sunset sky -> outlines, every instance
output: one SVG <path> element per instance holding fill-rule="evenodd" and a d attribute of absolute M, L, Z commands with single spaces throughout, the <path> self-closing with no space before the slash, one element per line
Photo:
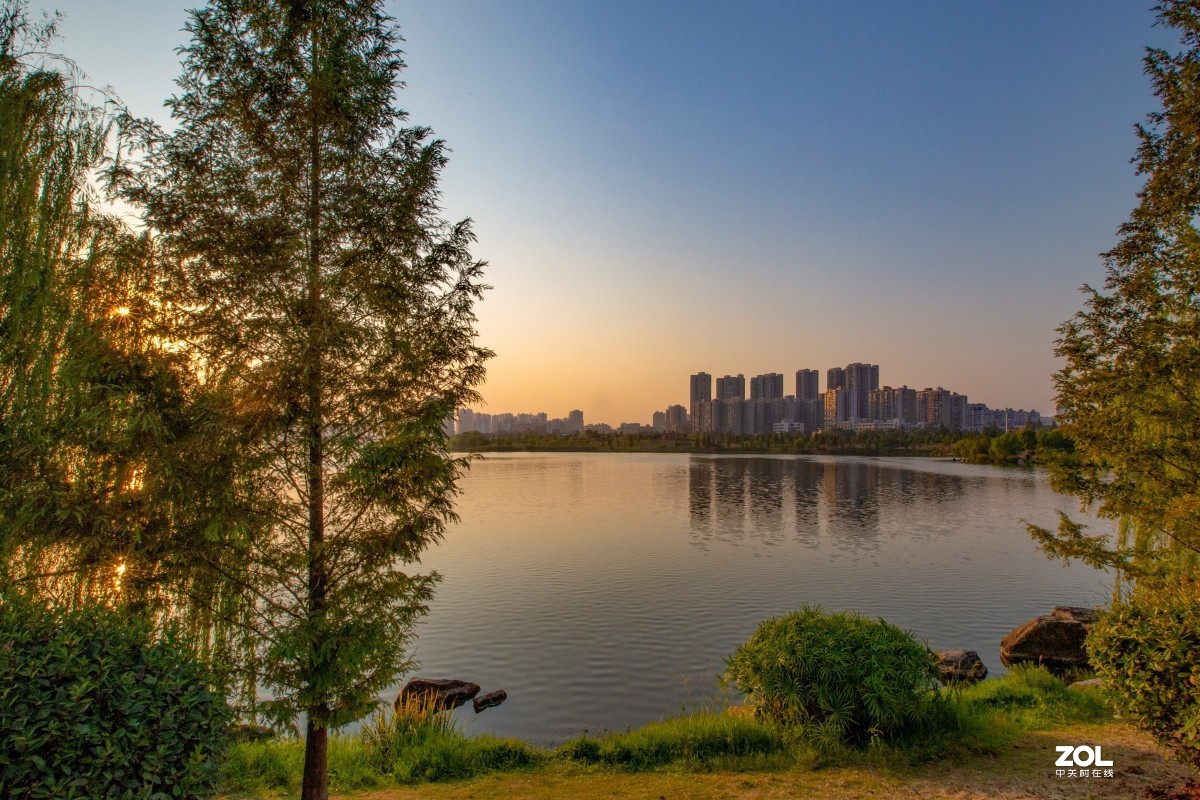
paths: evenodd
<path fill-rule="evenodd" d="M 453 150 L 442 184 L 447 217 L 473 217 L 492 290 L 479 310 L 481 341 L 499 354 L 489 366 L 485 412 L 544 411 L 555 417 L 581 407 L 588 422 L 649 422 L 652 411 L 687 401 L 688 374 L 784 372 L 789 394 L 797 368 L 826 368 L 856 361 L 879 363 L 882 384 L 948 387 L 994 407 L 1030 407 L 1053 414 L 1054 329 L 1081 307 L 1080 285 L 1104 280 L 1101 258 L 1135 202 L 1134 125 L 1156 106 L 1141 64 L 1145 45 L 1173 46 L 1169 33 L 1155 26 L 1148 2 L 1072 0 L 993 3 L 911 2 L 471 2 L 389 2 L 406 38 L 407 87 L 398 98 L 415 123 L 431 126 Z M 136 113 L 166 121 L 162 100 L 173 92 L 186 10 L 201 0 L 34 0 L 32 8 L 63 11 L 61 50 L 80 64 L 95 85 L 111 86 Z"/>

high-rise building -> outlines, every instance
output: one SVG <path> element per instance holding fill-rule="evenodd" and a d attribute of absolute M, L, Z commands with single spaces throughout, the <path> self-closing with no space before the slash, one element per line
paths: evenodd
<path fill-rule="evenodd" d="M 846 366 L 844 370 L 844 387 L 849 391 L 848 406 L 849 419 L 853 421 L 867 419 L 869 407 L 869 395 L 871 391 L 879 388 L 879 366 L 856 362 Z"/>
<path fill-rule="evenodd" d="M 744 400 L 746 397 L 746 385 L 744 375 L 738 374 L 736 377 L 727 375 L 716 380 L 716 399 L 721 400 Z"/>
<path fill-rule="evenodd" d="M 694 422 L 699 418 L 698 407 L 700 403 L 712 401 L 713 395 L 712 376 L 704 372 L 700 372 L 690 377 L 690 399 L 689 410 L 690 416 Z"/>
<path fill-rule="evenodd" d="M 714 430 L 713 405 L 715 401 L 711 400 L 705 401 L 698 401 L 695 406 L 693 412 L 690 416 L 690 427 L 693 432 L 710 432 Z"/>
<path fill-rule="evenodd" d="M 582 410 L 571 410 L 567 417 L 567 424 L 568 432 L 573 433 L 582 433 L 584 429 L 584 418 Z"/>
<path fill-rule="evenodd" d="M 967 418 L 968 400 L 967 396 L 956 393 L 952 393 L 950 397 L 950 420 L 949 429 L 955 431 L 960 431 L 965 429 L 967 425 Z"/>
<path fill-rule="evenodd" d="M 783 397 L 783 389 L 784 375 L 777 373 L 771 373 L 756 376 L 751 379 L 750 400 L 762 399 L 777 400 Z"/>
<path fill-rule="evenodd" d="M 652 420 L 651 427 L 657 431 L 667 431 L 666 412 L 664 411 L 655 411 L 652 415 Z"/>
<path fill-rule="evenodd" d="M 852 423 L 849 414 L 849 391 L 843 388 L 828 390 L 824 393 L 824 428 L 829 430 L 848 426 Z"/>
<path fill-rule="evenodd" d="M 819 374 L 817 370 L 809 369 L 801 369 L 796 372 L 796 381 L 795 396 L 797 400 L 811 400 L 816 398 L 819 394 Z"/>
<path fill-rule="evenodd" d="M 927 387 L 917 393 L 919 423 L 925 427 L 932 428 L 943 426 L 948 429 L 951 427 L 951 392 L 941 387 L 933 388 Z"/>
<path fill-rule="evenodd" d="M 868 397 L 868 405 L 867 420 L 874 422 L 893 422 L 905 427 L 911 427 L 917 425 L 917 392 L 906 386 L 895 388 L 885 386 L 871 391 Z"/>
<path fill-rule="evenodd" d="M 666 431 L 678 433 L 687 431 L 689 422 L 687 410 L 683 405 L 672 405 L 667 407 L 665 412 L 666 420 Z"/>
<path fill-rule="evenodd" d="M 826 391 L 828 391 L 846 387 L 846 373 L 845 369 L 838 367 L 827 369 Z"/>

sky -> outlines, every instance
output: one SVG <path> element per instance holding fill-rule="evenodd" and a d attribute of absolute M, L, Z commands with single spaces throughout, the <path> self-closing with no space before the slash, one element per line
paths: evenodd
<path fill-rule="evenodd" d="M 1105 252 L 1136 202 L 1135 125 L 1158 106 L 1141 64 L 1146 46 L 1173 47 L 1177 38 L 1155 23 L 1149 0 L 1076 0 L 829 2 L 388 0 L 405 39 L 406 85 L 396 98 L 415 124 L 430 126 L 452 151 L 441 185 L 446 218 L 472 217 L 490 289 L 478 310 L 480 342 L 495 351 L 483 390 L 486 413 L 546 411 L 553 418 L 579 407 L 588 422 L 644 422 L 671 403 L 688 404 L 688 375 L 783 372 L 788 394 L 801 367 L 824 370 L 852 362 L 878 363 L 884 385 L 942 386 L 994 407 L 1025 407 L 1052 414 L 1055 329 L 1082 307 L 1081 284 L 1103 284 Z M 174 92 L 187 9 L 201 0 L 33 0 L 31 8 L 63 12 L 61 49 L 98 85 L 111 87 L 135 113 L 168 122 L 162 101 Z"/>

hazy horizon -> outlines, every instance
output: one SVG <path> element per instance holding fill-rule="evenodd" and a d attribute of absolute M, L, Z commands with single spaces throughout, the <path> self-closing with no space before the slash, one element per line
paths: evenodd
<path fill-rule="evenodd" d="M 701 3 L 389 2 L 405 38 L 407 88 L 397 98 L 416 124 L 431 126 L 453 151 L 442 185 L 447 218 L 473 217 L 492 290 L 479 308 L 480 342 L 496 351 L 479 410 L 489 413 L 546 411 L 552 418 L 583 408 L 587 422 L 648 422 L 653 411 L 687 401 L 687 376 L 782 372 L 790 394 L 796 369 L 824 370 L 857 361 L 879 364 L 881 385 L 944 386 L 993 407 L 1031 408 L 1053 415 L 1054 329 L 1082 306 L 1081 283 L 1103 283 L 1101 252 L 1113 246 L 1141 183 L 1129 162 L 1138 144 L 1132 127 L 1157 107 L 1140 63 L 1145 45 L 1175 46 L 1147 9 L 1120 2 L 964 4 L 948 2 L 830 5 Z M 109 85 L 136 113 L 167 121 L 160 102 L 173 91 L 186 8 L 200 0 L 34 0 L 32 8 L 64 11 L 61 47 L 99 85 Z"/>

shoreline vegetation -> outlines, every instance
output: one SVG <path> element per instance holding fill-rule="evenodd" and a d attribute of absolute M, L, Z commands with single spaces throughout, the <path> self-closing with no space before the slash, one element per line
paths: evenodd
<path fill-rule="evenodd" d="M 866 748 L 817 748 L 776 725 L 756 719 L 750 708 L 737 706 L 659 721 L 629 731 L 580 736 L 554 748 L 539 748 L 519 740 L 464 734 L 442 714 L 398 717 L 389 713 L 373 718 L 358 735 L 334 736 L 329 745 L 331 788 L 337 796 L 393 800 L 414 797 L 475 798 L 498 797 L 818 797 L 834 799 L 886 795 L 905 797 L 1041 797 L 1050 786 L 1059 797 L 1133 797 L 1152 787 L 1184 784 L 1189 774 L 1185 765 L 1173 761 L 1146 736 L 1115 720 L 1106 707 L 1102 687 L 1072 687 L 1040 668 L 1018 668 L 1002 677 L 961 688 L 941 690 L 955 723 L 942 737 L 883 743 Z M 229 799 L 287 797 L 299 787 L 303 749 L 301 738 L 233 744 L 222 768 L 222 793 Z M 1111 777 L 1056 777 L 1056 744 L 1099 744 L 1115 763 Z"/>
<path fill-rule="evenodd" d="M 952 458 L 971 463 L 1027 465 L 1073 459 L 1074 443 L 1057 428 L 1043 428 L 1005 432 L 993 429 L 977 433 L 942 430 L 853 431 L 824 431 L 813 434 L 771 434 L 744 436 L 723 434 L 627 433 L 605 433 L 590 431 L 574 435 L 536 434 L 488 435 L 471 432 L 451 436 L 449 447 L 452 452 L 488 453 L 493 452 L 589 452 L 644 453 L 844 455 L 875 457 L 896 456 Z"/>

